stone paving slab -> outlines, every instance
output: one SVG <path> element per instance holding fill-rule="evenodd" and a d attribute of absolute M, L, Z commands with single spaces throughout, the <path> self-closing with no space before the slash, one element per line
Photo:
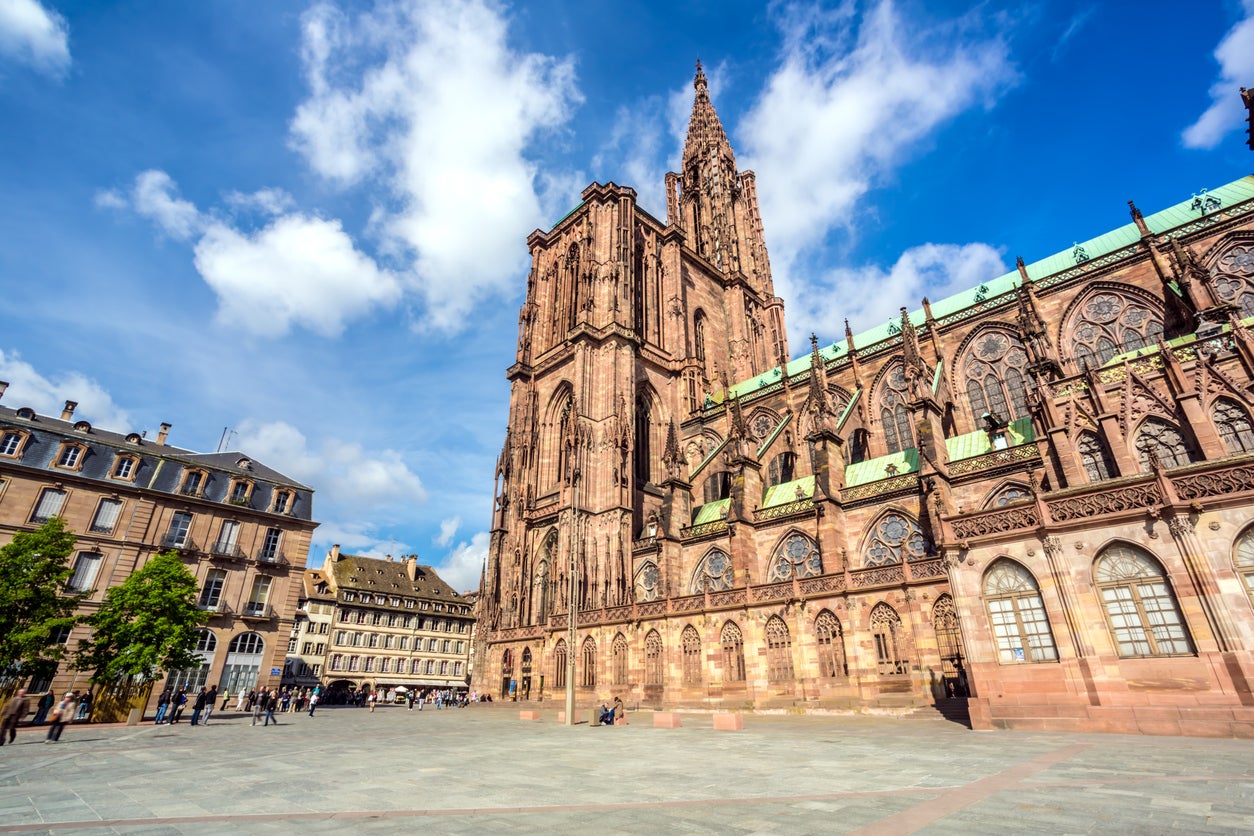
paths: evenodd
<path fill-rule="evenodd" d="M 289 713 L 277 727 L 254 727 L 243 715 L 217 714 L 209 727 L 68 727 L 60 743 L 45 745 L 41 729 L 21 729 L 16 745 L 0 747 L 0 832 L 210 834 L 434 831 L 439 833 L 538 832 L 561 834 L 706 833 L 1242 833 L 1254 830 L 1254 741 L 1012 732 L 975 733 L 943 720 L 837 716 L 747 715 L 744 731 L 714 731 L 710 714 L 686 714 L 679 729 L 654 728 L 646 711 L 634 714 L 628 727 L 561 726 L 547 707 L 540 722 L 518 720 L 518 706 L 480 705 L 462 709 L 416 712 L 389 706 L 378 711 L 321 707 L 314 717 Z"/>

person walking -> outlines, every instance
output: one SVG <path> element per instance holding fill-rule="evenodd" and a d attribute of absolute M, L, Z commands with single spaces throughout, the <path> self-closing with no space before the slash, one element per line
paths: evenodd
<path fill-rule="evenodd" d="M 166 716 L 169 710 L 173 696 L 171 688 L 167 686 L 158 697 L 157 710 L 154 720 L 154 724 L 161 724 L 166 721 Z"/>
<path fill-rule="evenodd" d="M 29 703 L 25 689 L 19 689 L 0 711 L 0 746 L 14 742 L 18 725 L 25 717 L 29 710 Z"/>
<path fill-rule="evenodd" d="M 50 711 L 48 716 L 49 722 L 49 730 L 45 743 L 55 743 L 59 741 L 64 727 L 70 720 L 74 707 L 75 700 L 72 692 L 67 692 L 64 696 Z"/>
<path fill-rule="evenodd" d="M 374 713 L 376 705 L 377 697 L 377 692 L 373 691 L 368 695 L 369 709 L 370 713 Z"/>
<path fill-rule="evenodd" d="M 313 717 L 319 700 L 319 693 L 316 691 L 310 695 L 308 716 Z"/>
<path fill-rule="evenodd" d="M 173 725 L 179 722 L 188 700 L 186 692 L 186 686 L 182 686 L 172 698 L 171 706 L 170 710 L 171 714 L 168 724 Z"/>
<path fill-rule="evenodd" d="M 205 701 L 204 714 L 201 720 L 201 726 L 208 725 L 209 719 L 215 708 L 217 696 L 217 686 L 211 686 L 205 696 Z"/>
<path fill-rule="evenodd" d="M 266 695 L 265 688 L 258 691 L 250 691 L 250 697 L 249 702 L 251 706 L 250 710 L 252 714 L 251 725 L 256 726 L 258 721 L 262 717 L 263 705 Z"/>
<path fill-rule="evenodd" d="M 223 700 L 220 710 L 224 712 L 227 710 L 230 699 L 229 689 L 224 689 L 222 693 Z"/>
<path fill-rule="evenodd" d="M 32 721 L 32 725 L 40 725 L 46 722 L 47 714 L 56 702 L 56 696 L 50 688 L 39 700 L 36 712 Z"/>
<path fill-rule="evenodd" d="M 242 689 L 238 692 L 235 711 L 240 712 L 244 711 L 244 706 L 246 698 L 246 692 Z"/>
<path fill-rule="evenodd" d="M 279 699 L 277 691 L 272 690 L 261 698 L 264 702 L 264 709 L 265 719 L 262 727 L 272 724 L 279 725 L 274 713 L 278 705 Z"/>
<path fill-rule="evenodd" d="M 190 723 L 193 726 L 199 725 L 200 717 L 205 708 L 206 698 L 206 692 L 205 687 L 201 686 L 194 700 L 192 713 Z"/>

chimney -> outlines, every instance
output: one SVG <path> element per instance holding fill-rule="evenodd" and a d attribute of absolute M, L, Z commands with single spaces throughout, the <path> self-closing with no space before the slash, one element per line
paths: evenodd
<path fill-rule="evenodd" d="M 330 551 L 329 556 L 330 561 L 333 562 L 340 560 L 340 544 L 333 544 Z"/>
<path fill-rule="evenodd" d="M 156 442 L 158 444 L 165 444 L 169 431 L 171 428 L 171 424 L 167 423 L 161 423 Z"/>
<path fill-rule="evenodd" d="M 416 576 L 417 554 L 411 554 L 404 559 L 404 562 L 407 574 L 411 582 L 416 580 Z"/>
<path fill-rule="evenodd" d="M 77 406 L 77 402 L 70 400 L 66 400 L 63 410 L 60 417 L 62 421 L 70 421 Z"/>
<path fill-rule="evenodd" d="M 9 385 L 7 381 L 0 381 L 0 399 L 7 389 L 8 385 Z"/>

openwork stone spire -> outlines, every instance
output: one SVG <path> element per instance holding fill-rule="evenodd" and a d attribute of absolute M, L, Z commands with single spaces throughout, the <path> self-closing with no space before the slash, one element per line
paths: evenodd
<path fill-rule="evenodd" d="M 695 96 L 683 152 L 683 168 L 685 175 L 695 166 L 716 156 L 730 163 L 731 174 L 735 171 L 734 155 L 728 138 L 709 97 L 707 80 L 699 60 L 694 80 Z"/>

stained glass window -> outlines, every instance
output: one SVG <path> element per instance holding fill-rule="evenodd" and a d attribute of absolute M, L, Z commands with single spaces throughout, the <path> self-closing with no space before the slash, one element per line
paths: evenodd
<path fill-rule="evenodd" d="M 650 560 L 645 562 L 637 573 L 634 586 L 637 601 L 644 602 L 656 600 L 659 594 L 658 586 L 659 578 L 659 572 L 656 563 Z"/>
<path fill-rule="evenodd" d="M 930 541 L 924 536 L 916 522 L 898 513 L 890 513 L 882 517 L 869 541 L 864 553 L 863 562 L 865 566 L 870 567 L 897 564 L 903 561 L 914 561 L 924 559 L 932 553 L 933 547 Z"/>
<path fill-rule="evenodd" d="M 723 551 L 716 549 L 708 553 L 701 561 L 694 572 L 690 590 L 691 595 L 731 589 L 733 582 L 733 570 L 730 557 Z"/>
<path fill-rule="evenodd" d="M 621 633 L 616 635 L 612 645 L 612 659 L 613 685 L 625 685 L 627 681 L 628 659 L 628 644 Z"/>
<path fill-rule="evenodd" d="M 1254 601 L 1254 527 L 1246 529 L 1237 541 L 1235 551 L 1235 563 L 1238 571 L 1241 575 L 1252 601 Z"/>
<path fill-rule="evenodd" d="M 1233 402 L 1225 399 L 1220 399 L 1215 404 L 1212 414 L 1219 435 L 1228 453 L 1235 454 L 1254 450 L 1254 428 L 1247 413 Z"/>
<path fill-rule="evenodd" d="M 785 539 L 775 553 L 768 571 L 768 582 L 788 581 L 793 577 L 803 578 L 821 575 L 823 571 L 821 556 L 817 547 L 813 540 L 807 536 L 799 533 L 793 533 Z"/>
<path fill-rule="evenodd" d="M 1107 448 L 1100 438 L 1092 432 L 1081 432 L 1076 447 L 1089 482 L 1097 482 L 1112 478 L 1114 468 Z"/>
<path fill-rule="evenodd" d="M 1025 417 L 1029 414 L 1026 397 L 1025 378 L 1028 361 L 1026 350 L 1018 338 L 1001 331 L 988 331 L 976 339 L 960 365 L 973 418 L 978 419 L 986 412 L 1004 421 Z"/>
<path fill-rule="evenodd" d="M 768 681 L 778 683 L 791 683 L 794 678 L 790 633 L 785 623 L 777 616 L 773 616 L 767 623 L 765 631 L 767 646 Z"/>
<path fill-rule="evenodd" d="M 1225 253 L 1216 263 L 1217 271 L 1213 285 L 1217 294 L 1223 301 L 1237 305 L 1240 309 L 1240 316 L 1244 318 L 1254 316 L 1254 246 L 1242 245 L 1234 247 Z"/>
<path fill-rule="evenodd" d="M 885 376 L 880 386 L 879 403 L 882 428 L 889 454 L 915 447 L 909 412 L 906 406 L 907 383 L 904 372 L 904 366 L 898 362 Z"/>
<path fill-rule="evenodd" d="M 645 684 L 649 686 L 662 686 L 664 679 L 664 670 L 663 647 L 660 634 L 655 630 L 651 630 L 645 639 Z"/>
<path fill-rule="evenodd" d="M 831 611 L 823 610 L 815 620 L 815 628 L 820 671 L 820 675 L 826 677 L 839 677 L 847 675 L 847 665 L 843 641 L 843 633 L 839 622 Z"/>
<path fill-rule="evenodd" d="M 1142 424 L 1137 434 L 1135 446 L 1141 466 L 1144 471 L 1151 470 L 1150 458 L 1151 452 L 1155 454 L 1164 467 L 1170 468 L 1183 465 L 1195 460 L 1191 446 L 1179 428 L 1160 418 L 1151 417 Z"/>
<path fill-rule="evenodd" d="M 728 621 L 723 628 L 720 639 L 724 677 L 727 682 L 739 682 L 745 680 L 745 668 L 742 633 L 736 624 Z"/>
<path fill-rule="evenodd" d="M 1078 367 L 1098 368 L 1120 353 L 1155 344 L 1163 334 L 1161 315 L 1136 298 L 1103 290 L 1092 295 L 1080 304 L 1072 315 L 1069 329 L 1064 329 L 1064 333 L 1070 333 L 1072 354 Z"/>
<path fill-rule="evenodd" d="M 581 686 L 587 688 L 596 687 L 596 656 L 597 652 L 596 643 L 591 637 L 587 637 L 583 643 L 581 655 Z"/>
<path fill-rule="evenodd" d="M 682 678 L 684 685 L 699 685 L 703 682 L 702 646 L 700 637 L 695 628 L 688 624 L 683 631 L 681 636 L 682 646 Z"/>

